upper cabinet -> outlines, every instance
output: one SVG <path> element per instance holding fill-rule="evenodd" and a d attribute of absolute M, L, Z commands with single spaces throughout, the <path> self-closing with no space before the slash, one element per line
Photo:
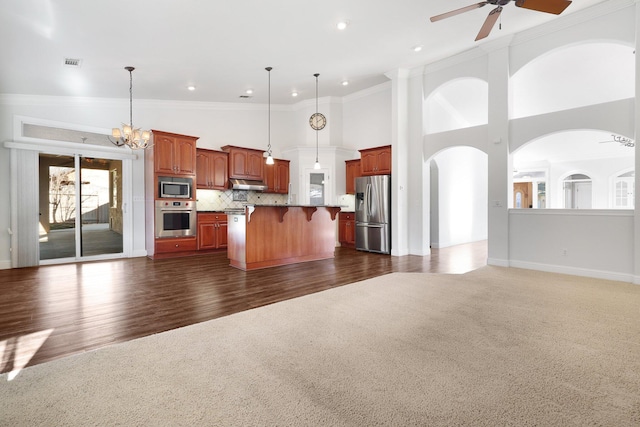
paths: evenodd
<path fill-rule="evenodd" d="M 195 175 L 196 171 L 196 142 L 198 138 L 194 137 L 153 130 L 154 172 L 169 175 Z"/>
<path fill-rule="evenodd" d="M 356 159 L 354 160 L 349 160 L 345 162 L 346 166 L 346 194 L 355 194 L 355 179 L 361 176 L 361 159 Z"/>
<path fill-rule="evenodd" d="M 263 156 L 263 151 L 259 150 L 245 148 L 232 146 L 224 146 L 221 150 L 228 152 L 229 160 L 229 178 L 234 179 L 245 179 L 262 181 L 264 178 L 264 166 L 265 160 Z"/>
<path fill-rule="evenodd" d="M 361 154 L 361 172 L 362 176 L 391 174 L 391 146 L 382 146 L 384 147 L 379 147 L 368 149 L 359 150 Z"/>
<path fill-rule="evenodd" d="M 224 190 L 228 188 L 228 153 L 204 149 L 197 149 L 196 162 L 196 181 L 198 189 L 207 189 Z"/>
<path fill-rule="evenodd" d="M 265 183 L 268 188 L 265 192 L 270 193 L 274 193 L 287 194 L 289 185 L 290 161 L 286 160 L 274 159 L 274 165 L 264 165 L 265 177 Z"/>

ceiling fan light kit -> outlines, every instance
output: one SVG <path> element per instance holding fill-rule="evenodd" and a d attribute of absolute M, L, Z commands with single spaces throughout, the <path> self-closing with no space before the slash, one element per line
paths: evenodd
<path fill-rule="evenodd" d="M 434 22 L 483 7 L 489 4 L 497 7 L 490 11 L 475 40 L 477 41 L 488 36 L 499 18 L 504 6 L 514 0 L 487 0 L 471 5 L 431 17 L 429 21 Z M 515 0 L 515 6 L 521 8 L 558 15 L 562 13 L 572 2 L 571 0 Z"/>

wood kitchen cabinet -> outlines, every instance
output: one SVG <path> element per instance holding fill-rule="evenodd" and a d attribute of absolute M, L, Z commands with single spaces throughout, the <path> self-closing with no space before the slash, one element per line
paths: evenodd
<path fill-rule="evenodd" d="M 198 213 L 197 218 L 197 250 L 226 249 L 227 247 L 227 230 L 228 228 L 227 215 L 223 213 L 208 213 Z"/>
<path fill-rule="evenodd" d="M 224 146 L 221 150 L 228 152 L 229 160 L 229 178 L 236 179 L 242 179 L 263 181 L 264 177 L 264 165 L 265 161 L 262 150 L 258 150 L 232 146 Z"/>
<path fill-rule="evenodd" d="M 177 254 L 187 252 L 195 252 L 197 244 L 195 237 L 187 237 L 185 238 L 172 238 L 156 239 L 155 244 L 155 252 L 156 256 L 160 255 L 159 256 L 171 254 Z"/>
<path fill-rule="evenodd" d="M 355 248 L 355 214 L 350 212 L 339 212 L 338 231 L 338 239 L 341 246 Z"/>
<path fill-rule="evenodd" d="M 346 194 L 355 194 L 355 179 L 361 176 L 361 159 L 356 159 L 354 160 L 350 160 L 346 161 Z"/>
<path fill-rule="evenodd" d="M 228 188 L 228 153 L 224 152 L 202 149 L 197 149 L 196 160 L 196 181 L 198 189 L 207 189 L 224 190 Z"/>
<path fill-rule="evenodd" d="M 155 173 L 166 175 L 195 175 L 196 171 L 196 145 L 197 137 L 175 134 L 156 130 L 152 130 L 153 136 L 154 166 Z"/>
<path fill-rule="evenodd" d="M 287 194 L 290 180 L 290 161 L 286 160 L 274 159 L 274 165 L 264 165 L 265 183 L 268 187 L 265 192 L 272 193 Z"/>
<path fill-rule="evenodd" d="M 361 154 L 361 172 L 362 176 L 382 175 L 391 174 L 391 146 L 382 146 L 384 147 L 379 147 L 368 149 L 359 150 Z"/>

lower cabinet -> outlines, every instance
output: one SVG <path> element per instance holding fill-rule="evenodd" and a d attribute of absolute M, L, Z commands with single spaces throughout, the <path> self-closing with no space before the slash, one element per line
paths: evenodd
<path fill-rule="evenodd" d="M 195 251 L 197 245 L 196 241 L 196 237 L 187 237 L 183 238 L 171 238 L 155 239 L 155 254 L 164 254 L 186 252 L 191 251 Z"/>
<path fill-rule="evenodd" d="M 338 231 L 338 239 L 341 246 L 350 247 L 355 247 L 355 214 L 350 212 L 339 212 Z"/>
<path fill-rule="evenodd" d="M 223 213 L 198 213 L 197 218 L 197 250 L 223 249 L 227 248 L 227 215 Z"/>

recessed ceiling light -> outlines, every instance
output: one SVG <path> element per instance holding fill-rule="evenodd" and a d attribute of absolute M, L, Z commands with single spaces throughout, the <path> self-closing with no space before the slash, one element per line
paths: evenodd
<path fill-rule="evenodd" d="M 420 52 L 423 48 L 423 46 L 421 45 L 416 45 L 418 46 L 414 46 L 413 49 L 414 52 Z"/>
<path fill-rule="evenodd" d="M 349 81 L 345 80 L 340 83 L 344 86 L 348 86 L 349 85 Z"/>
<path fill-rule="evenodd" d="M 195 91 L 196 87 L 195 89 L 195 86 L 191 86 L 193 85 L 189 86 L 186 88 L 190 91 Z"/>
<path fill-rule="evenodd" d="M 293 91 L 291 95 L 292 97 L 296 97 L 298 96 L 298 92 L 294 91 L 294 93 Z"/>
<path fill-rule="evenodd" d="M 247 89 L 245 92 L 246 94 L 251 95 L 253 92 L 253 90 L 251 89 Z"/>
<path fill-rule="evenodd" d="M 349 24 L 349 21 L 340 21 L 336 26 L 338 30 L 342 30 L 346 29 Z"/>

